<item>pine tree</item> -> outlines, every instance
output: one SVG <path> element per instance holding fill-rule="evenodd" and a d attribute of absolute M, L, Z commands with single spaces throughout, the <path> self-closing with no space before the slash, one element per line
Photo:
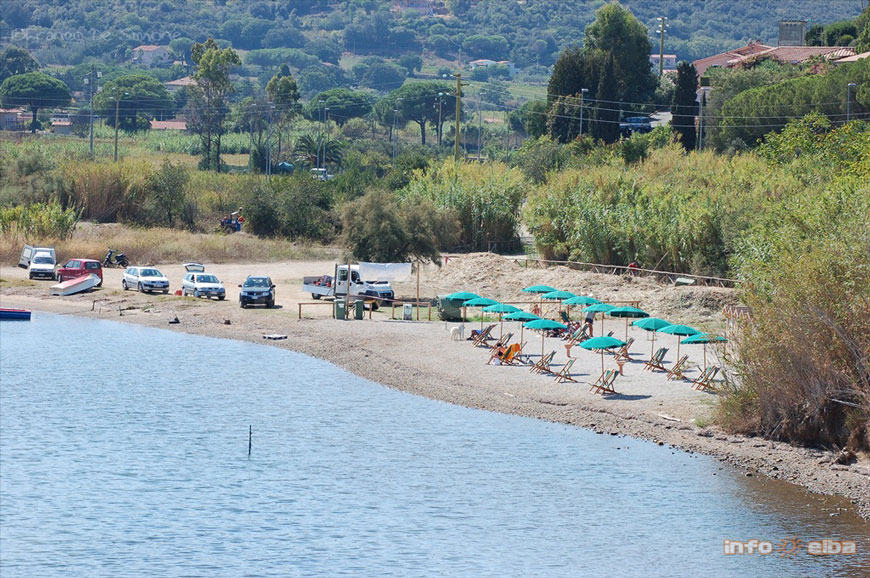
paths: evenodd
<path fill-rule="evenodd" d="M 677 77 L 672 104 L 672 127 L 679 137 L 681 143 L 688 152 L 695 149 L 697 139 L 695 122 L 697 107 L 696 99 L 698 82 L 698 76 L 694 64 L 684 61 L 677 65 Z"/>
<path fill-rule="evenodd" d="M 618 140 L 620 135 L 619 124 L 619 95 L 613 53 L 608 53 L 605 59 L 596 93 L 596 102 L 591 130 L 594 137 L 600 139 L 609 144 Z"/>

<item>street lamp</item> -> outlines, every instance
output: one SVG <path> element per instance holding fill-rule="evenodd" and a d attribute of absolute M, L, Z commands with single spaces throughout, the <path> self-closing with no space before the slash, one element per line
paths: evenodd
<path fill-rule="evenodd" d="M 657 20 L 659 23 L 660 45 L 659 74 L 660 78 L 663 74 L 664 46 L 664 39 L 667 28 L 669 27 L 667 23 L 668 17 L 658 17 Z"/>
<path fill-rule="evenodd" d="M 120 88 L 116 86 L 115 95 L 116 105 L 115 116 L 114 149 L 114 162 L 118 162 L 118 150 L 119 110 L 120 92 Z M 129 92 L 123 92 L 124 96 L 129 96 Z"/>
<path fill-rule="evenodd" d="M 583 114 L 585 99 L 589 89 L 583 88 L 581 90 L 580 117 L 580 125 L 579 136 L 583 136 Z"/>
<path fill-rule="evenodd" d="M 851 114 L 851 91 L 856 87 L 856 83 L 852 82 L 847 84 L 847 108 L 846 121 L 849 122 Z"/>

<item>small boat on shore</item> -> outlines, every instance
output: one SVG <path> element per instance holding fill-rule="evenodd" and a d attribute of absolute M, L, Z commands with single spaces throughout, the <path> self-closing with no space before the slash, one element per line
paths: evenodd
<path fill-rule="evenodd" d="M 94 274 L 88 274 L 59 283 L 50 287 L 50 293 L 53 295 L 66 296 L 89 290 L 96 286 L 100 283 L 100 278 Z"/>
<path fill-rule="evenodd" d="M 0 320 L 24 320 L 29 321 L 31 318 L 31 311 L 22 309 L 0 308 Z"/>

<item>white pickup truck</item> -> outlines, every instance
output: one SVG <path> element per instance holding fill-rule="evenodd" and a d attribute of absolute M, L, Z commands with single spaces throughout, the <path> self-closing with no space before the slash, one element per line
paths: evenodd
<path fill-rule="evenodd" d="M 336 265 L 334 275 L 310 276 L 303 278 L 303 291 L 311 294 L 313 299 L 319 299 L 323 297 L 348 296 L 347 281 L 347 265 Z M 351 277 L 350 296 L 371 298 L 375 300 L 375 308 L 383 301 L 390 301 L 394 299 L 394 292 L 389 281 L 365 281 L 360 279 L 358 265 L 351 265 Z"/>

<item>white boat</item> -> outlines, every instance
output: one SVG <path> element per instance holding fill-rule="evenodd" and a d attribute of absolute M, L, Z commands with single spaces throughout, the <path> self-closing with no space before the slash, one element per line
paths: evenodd
<path fill-rule="evenodd" d="M 66 296 L 89 290 L 98 285 L 101 279 L 95 274 L 88 274 L 51 286 L 50 291 L 51 295 Z"/>

